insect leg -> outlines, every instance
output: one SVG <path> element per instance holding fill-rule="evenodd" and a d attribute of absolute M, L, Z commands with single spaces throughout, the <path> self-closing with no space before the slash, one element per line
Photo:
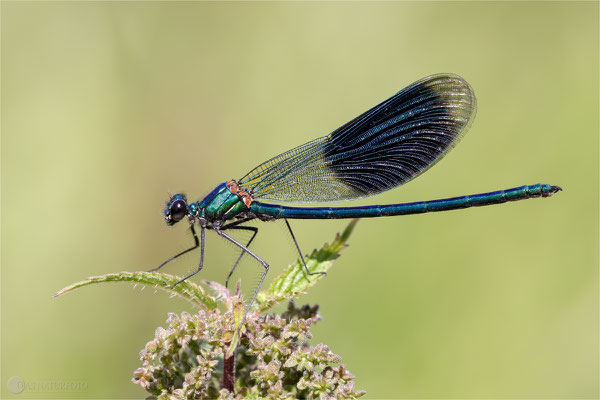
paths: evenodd
<path fill-rule="evenodd" d="M 245 313 L 243 317 L 242 322 L 238 328 L 238 334 L 246 318 L 246 316 L 253 303 L 260 288 L 269 269 L 269 265 L 263 260 L 249 249 L 241 243 L 236 240 L 221 230 L 215 228 L 215 232 L 237 246 L 244 251 L 261 263 L 264 268 L 264 272 L 255 290 L 251 300 L 246 309 Z"/>
<path fill-rule="evenodd" d="M 321 274 L 326 275 L 326 271 L 320 271 L 310 272 L 305 261 L 296 239 L 289 223 L 287 219 L 285 217 L 284 220 L 290 233 L 296 247 L 300 256 L 302 262 L 304 266 L 305 271 L 307 275 L 317 275 Z"/>
<path fill-rule="evenodd" d="M 252 236 L 248 242 L 245 247 L 248 248 L 254 239 L 258 232 L 258 228 L 257 227 L 249 226 L 237 226 L 229 227 L 225 226 L 221 230 L 227 229 L 246 230 L 253 231 L 253 232 Z M 230 278 L 231 277 L 242 258 L 245 253 L 244 249 L 242 251 L 230 272 L 229 273 L 226 279 L 225 286 L 228 287 L 228 283 Z"/>
<path fill-rule="evenodd" d="M 183 255 L 199 247 L 200 243 L 197 235 L 194 228 L 193 224 L 189 226 L 191 230 L 194 238 L 195 244 L 194 246 L 172 257 L 161 264 L 157 267 L 150 270 L 147 272 L 153 272 L 158 270 L 170 262 Z M 204 228 L 202 228 L 202 235 L 204 235 Z"/>
<path fill-rule="evenodd" d="M 201 252 L 199 265 L 196 271 L 193 272 L 174 284 L 172 287 L 174 287 L 180 283 L 186 280 L 199 272 L 200 272 L 203 267 L 204 256 L 205 242 L 205 228 L 202 226 L 200 226 L 200 244 Z"/>

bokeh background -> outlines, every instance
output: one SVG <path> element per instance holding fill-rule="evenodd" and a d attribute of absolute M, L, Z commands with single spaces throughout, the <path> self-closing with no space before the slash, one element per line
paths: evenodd
<path fill-rule="evenodd" d="M 315 326 L 313 343 L 324 342 L 341 357 L 369 398 L 598 398 L 598 187 L 599 55 L 597 2 L 387 2 L 379 3 L 39 2 L 2 2 L 2 109 L 1 398 L 141 398 L 147 394 L 129 381 L 139 364 L 138 353 L 170 312 L 192 311 L 188 304 L 150 289 L 117 284 L 87 288 L 54 300 L 51 296 L 57 289 L 89 276 L 124 270 L 149 269 L 192 243 L 185 226 L 165 227 L 161 212 L 169 193 L 185 191 L 191 199 L 201 198 L 220 182 L 241 176 L 268 157 L 325 134 L 419 78 L 438 72 L 455 72 L 469 81 L 478 96 L 478 115 L 468 135 L 442 162 L 407 186 L 354 204 L 381 204 L 448 197 L 542 182 L 564 186 L 564 191 L 551 198 L 453 212 L 359 221 L 348 247 L 327 277 L 299 302 L 319 303 L 324 320 Z M 264 223 L 254 249 L 272 264 L 270 280 L 295 258 L 294 246 L 280 223 Z M 332 239 L 347 221 L 293 222 L 298 240 L 306 253 Z M 210 233 L 206 268 L 196 279 L 224 280 L 236 252 Z M 193 254 L 165 271 L 181 275 L 193 269 L 198 257 Z M 261 269 L 248 260 L 239 276 L 249 285 L 257 281 Z M 42 388 L 46 382 L 84 382 L 84 390 Z M 8 389 L 19 379 L 28 385 L 16 395 Z"/>

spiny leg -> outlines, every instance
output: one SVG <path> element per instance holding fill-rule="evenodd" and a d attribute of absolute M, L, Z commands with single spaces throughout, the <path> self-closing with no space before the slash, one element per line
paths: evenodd
<path fill-rule="evenodd" d="M 261 263 L 264 268 L 264 272 L 255 290 L 251 300 L 247 307 L 242 320 L 238 328 L 238 337 L 241 327 L 244 323 L 248 312 L 255 300 L 257 294 L 267 274 L 269 269 L 269 265 L 263 260 L 249 249 L 241 243 L 236 240 L 221 230 L 215 228 L 215 232 L 231 242 L 247 253 Z"/>
<path fill-rule="evenodd" d="M 197 270 L 183 278 L 177 282 L 172 286 L 172 288 L 191 277 L 200 272 L 203 267 L 204 254 L 205 244 L 205 228 L 202 226 L 200 226 L 200 247 L 201 249 L 200 262 L 198 267 Z"/>
<path fill-rule="evenodd" d="M 252 236 L 248 242 L 245 247 L 248 248 L 254 239 L 258 232 L 258 228 L 257 227 L 249 226 L 240 226 L 228 227 L 226 226 L 222 228 L 222 230 L 226 229 L 247 230 L 253 231 L 253 232 Z M 226 285 L 224 286 L 228 287 L 228 283 L 231 277 L 242 258 L 245 252 L 243 249 L 242 251 L 230 272 L 229 273 L 226 279 Z"/>
<path fill-rule="evenodd" d="M 290 233 L 299 254 L 302 262 L 304 266 L 306 274 L 310 276 L 311 275 L 317 275 L 321 274 L 326 275 L 326 271 L 320 271 L 310 272 L 305 261 L 296 239 L 289 223 L 287 219 L 284 218 L 284 220 Z"/>
<path fill-rule="evenodd" d="M 197 235 L 194 228 L 193 224 L 189 226 L 191 230 L 194 238 L 195 244 L 194 246 L 172 257 L 161 264 L 157 267 L 148 271 L 149 272 L 153 272 L 158 270 L 170 262 L 183 255 L 199 247 L 200 243 Z M 202 229 L 202 234 L 204 234 L 204 229 Z"/>

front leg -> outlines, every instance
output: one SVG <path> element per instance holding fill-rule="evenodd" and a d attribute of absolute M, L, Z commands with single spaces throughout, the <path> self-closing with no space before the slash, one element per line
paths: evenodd
<path fill-rule="evenodd" d="M 199 272 L 200 272 L 203 267 L 204 254 L 205 244 L 205 227 L 201 225 L 200 226 L 200 246 L 201 250 L 199 266 L 198 266 L 197 270 L 190 274 L 185 277 L 179 281 L 175 283 L 172 287 L 173 288 L 179 284 L 180 283 L 186 280 Z M 197 241 L 197 237 L 195 235 L 196 239 Z"/>
<path fill-rule="evenodd" d="M 149 272 L 153 272 L 158 270 L 170 262 L 183 255 L 199 247 L 200 243 L 193 224 L 192 225 L 191 223 L 190 228 L 192 232 L 195 244 L 194 246 L 172 257 L 161 264 L 157 267 L 148 271 Z M 204 250 L 204 240 L 202 240 L 202 254 Z M 202 228 L 202 237 L 204 237 L 204 228 Z"/>

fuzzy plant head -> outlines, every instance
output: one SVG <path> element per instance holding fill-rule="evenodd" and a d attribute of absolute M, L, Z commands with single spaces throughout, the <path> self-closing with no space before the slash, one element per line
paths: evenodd
<path fill-rule="evenodd" d="M 281 315 L 254 316 L 246 321 L 242 338 L 235 352 L 233 391 L 224 388 L 223 382 L 226 378 L 228 340 L 234 335 L 235 323 L 234 311 L 203 310 L 194 315 L 186 313 L 169 315 L 166 328 L 158 328 L 153 338 L 139 354 L 143 365 L 135 371 L 133 381 L 158 398 L 198 399 L 203 398 L 233 399 L 252 398 L 280 399 L 319 398 L 356 399 L 366 392 L 354 390 L 354 378 L 341 363 L 341 358 L 323 344 L 312 346 L 308 344 L 311 326 L 320 319 L 316 307 L 297 308 L 290 302 L 288 309 Z"/>

